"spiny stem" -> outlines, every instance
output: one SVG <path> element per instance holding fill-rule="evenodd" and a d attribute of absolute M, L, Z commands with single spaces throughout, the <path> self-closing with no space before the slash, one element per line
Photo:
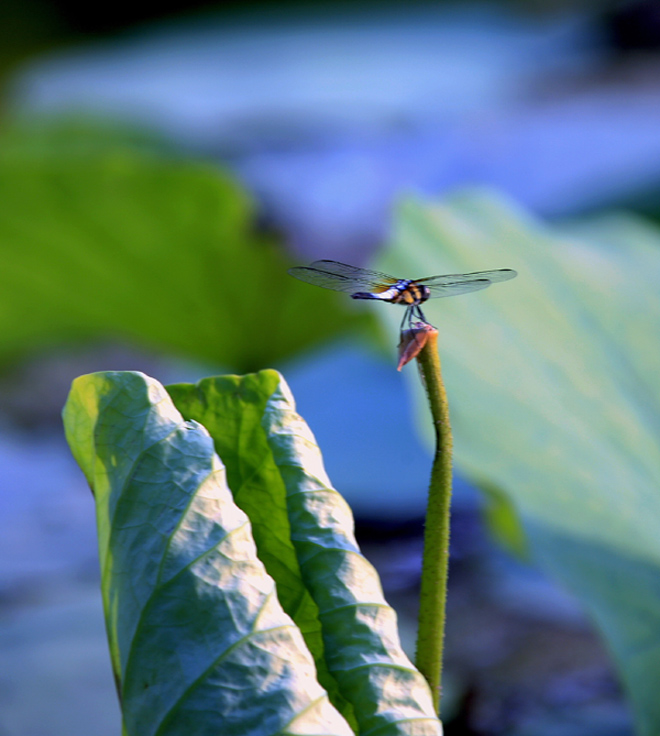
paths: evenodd
<path fill-rule="evenodd" d="M 425 677 L 431 688 L 435 706 L 438 713 L 440 701 L 449 551 L 449 527 L 452 483 L 452 438 L 447 398 L 441 375 L 440 361 L 437 346 L 437 330 L 430 333 L 425 345 L 417 357 L 421 375 L 430 406 L 436 438 L 436 445 L 430 481 L 427 512 L 426 516 L 416 659 L 416 666 Z"/>

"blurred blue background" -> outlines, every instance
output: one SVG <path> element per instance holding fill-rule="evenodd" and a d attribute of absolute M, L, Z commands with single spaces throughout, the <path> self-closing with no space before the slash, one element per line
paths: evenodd
<path fill-rule="evenodd" d="M 526 3 L 252 4 L 161 4 L 158 17 L 137 2 L 94 9 L 65 3 L 6 2 L 0 12 L 0 75 L 5 126 L 64 114 L 128 122 L 159 134 L 181 155 L 228 167 L 256 199 L 260 226 L 281 236 L 293 259 L 331 258 L 364 265 L 388 236 L 394 203 L 404 193 L 440 195 L 460 185 L 496 186 L 545 219 L 569 218 L 622 205 L 656 218 L 660 212 L 660 5 L 656 2 Z M 62 440 L 58 416 L 71 380 L 79 373 L 104 369 L 141 369 L 162 381 L 193 380 L 234 366 L 200 364 L 117 340 L 86 346 L 44 348 L 6 368 L 0 380 L 0 663 L 0 735 L 118 734 L 119 722 L 105 646 L 97 578 L 93 508 L 89 493 Z M 456 482 L 450 622 L 448 734 L 631 734 L 630 718 L 606 652 L 572 598 L 492 544 L 482 526 L 478 493 L 459 477 Z M 289 381 L 301 411 L 318 438 L 333 482 L 354 507 L 365 548 L 381 571 L 387 593 L 400 612 L 406 644 L 413 642 L 415 595 L 430 449 L 418 438 L 406 385 L 394 368 L 393 356 L 346 337 L 276 365 Z"/>

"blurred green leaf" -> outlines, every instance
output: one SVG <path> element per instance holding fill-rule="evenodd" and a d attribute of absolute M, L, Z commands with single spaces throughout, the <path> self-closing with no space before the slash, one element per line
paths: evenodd
<path fill-rule="evenodd" d="M 226 466 L 229 485 L 238 505 L 250 516 L 260 557 L 277 583 L 278 594 L 284 608 L 298 624 L 315 659 L 321 684 L 329 691 L 333 703 L 353 723 L 357 722 L 359 733 L 437 735 L 441 727 L 434 713 L 429 687 L 401 650 L 395 613 L 385 601 L 376 571 L 360 552 L 353 534 L 353 518 L 349 507 L 327 478 L 319 448 L 307 425 L 295 411 L 295 403 L 285 382 L 275 371 L 263 371 L 255 375 L 214 377 L 198 382 L 167 387 L 183 417 L 199 421 L 207 427 Z"/>
<path fill-rule="evenodd" d="M 131 340 L 144 346 L 245 370 L 276 361 L 344 330 L 360 314 L 338 296 L 308 288 L 286 275 L 290 262 L 275 241 L 254 230 L 254 210 L 247 196 L 228 175 L 209 165 L 176 159 L 156 144 L 134 135 L 74 128 L 58 132 L 36 128 L 24 134 L 10 131 L 0 142 L 0 261 L 0 363 L 35 348 L 66 341 L 105 337 Z"/>
<path fill-rule="evenodd" d="M 660 323 L 660 232 L 634 218 L 610 217 L 569 232 L 544 227 L 508 203 L 487 195 L 468 193 L 436 205 L 407 201 L 399 212 L 393 244 L 377 265 L 386 271 L 412 277 L 500 268 L 516 268 L 519 278 L 479 293 L 426 303 L 425 314 L 440 330 L 440 349 L 452 416 L 457 466 L 475 479 L 507 492 L 528 534 L 532 554 L 579 597 L 599 625 L 617 661 L 637 719 L 639 733 L 649 736 L 660 732 L 660 706 L 656 685 L 660 678 L 660 343 L 657 336 Z M 385 308 L 379 312 L 394 333 L 397 317 Z"/>
<path fill-rule="evenodd" d="M 23 116 L 11 120 L 3 127 L 0 142 L 0 159 L 6 161 L 12 158 L 57 159 L 103 155 L 113 152 L 149 152 L 154 155 L 175 155 L 173 144 L 161 135 L 149 128 L 119 120 L 102 118 L 92 115 L 70 114 L 58 114 L 39 117 Z"/>
<path fill-rule="evenodd" d="M 276 371 L 265 371 L 243 377 L 227 376 L 169 388 L 189 420 L 185 422 L 161 385 L 140 373 L 107 372 L 83 376 L 75 380 L 63 414 L 67 439 L 95 494 L 103 597 L 112 661 L 121 699 L 125 734 L 281 734 L 351 734 L 351 728 L 335 709 L 317 681 L 314 665 L 305 642 L 311 647 L 337 702 L 364 734 L 439 736 L 442 726 L 433 711 L 429 687 L 401 650 L 394 611 L 385 602 L 377 574 L 356 546 L 350 509 L 328 480 L 312 433 L 297 413 L 288 387 Z M 255 548 L 247 515 L 234 502 L 225 477 L 234 485 L 236 496 L 252 515 L 259 544 Z M 208 431 L 190 416 L 204 417 L 227 461 L 228 473 L 216 454 Z M 304 628 L 304 636 L 279 605 L 283 604 Z"/>

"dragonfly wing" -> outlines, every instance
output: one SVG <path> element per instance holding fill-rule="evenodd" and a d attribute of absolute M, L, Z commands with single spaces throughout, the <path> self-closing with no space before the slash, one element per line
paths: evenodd
<path fill-rule="evenodd" d="M 430 298 L 436 298 L 457 295 L 486 288 L 492 284 L 512 279 L 516 276 L 517 272 L 511 269 L 500 269 L 498 270 L 462 274 L 442 275 L 421 279 L 417 282 L 429 288 Z"/>
<path fill-rule="evenodd" d="M 330 260 L 320 260 L 304 267 L 296 267 L 289 269 L 288 273 L 298 279 L 305 282 L 325 288 L 349 293 L 353 293 L 362 289 L 372 292 L 377 291 L 384 291 L 398 280 L 386 274 Z"/>
<path fill-rule="evenodd" d="M 428 298 L 437 298 L 455 296 L 487 288 L 492 282 L 488 279 L 476 279 L 472 281 L 460 283 L 436 284 L 428 287 L 430 293 Z"/>
<path fill-rule="evenodd" d="M 317 269 L 351 278 L 360 284 L 365 285 L 373 284 L 374 285 L 390 286 L 399 280 L 388 274 L 369 269 L 367 269 L 330 260 L 320 260 L 312 263 L 309 267 Z"/>
<path fill-rule="evenodd" d="M 337 274 L 330 273 L 311 267 L 293 267 L 287 271 L 292 276 L 307 283 L 319 286 L 323 288 L 350 293 L 355 293 L 357 289 L 356 281 L 348 277 Z"/>
<path fill-rule="evenodd" d="M 399 280 L 384 273 L 358 267 L 331 260 L 318 260 L 307 266 L 290 268 L 288 273 L 299 280 L 328 289 L 349 293 L 364 291 L 371 293 L 384 292 Z M 494 283 L 514 278 L 518 274 L 510 268 L 464 274 L 441 275 L 415 280 L 415 282 L 428 287 L 431 297 L 437 298 L 457 295 L 485 288 Z"/>
<path fill-rule="evenodd" d="M 496 269 L 498 270 L 485 271 L 470 273 L 442 275 L 428 277 L 414 280 L 417 282 L 429 286 L 436 284 L 464 283 L 479 280 L 488 280 L 493 283 L 509 280 L 517 276 L 517 271 L 510 269 Z"/>

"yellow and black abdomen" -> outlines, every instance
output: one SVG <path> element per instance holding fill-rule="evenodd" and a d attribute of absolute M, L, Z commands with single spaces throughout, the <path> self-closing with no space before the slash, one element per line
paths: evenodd
<path fill-rule="evenodd" d="M 396 286 L 397 294 L 391 299 L 392 303 L 404 304 L 410 306 L 418 305 L 426 301 L 430 295 L 428 288 L 413 281 L 401 281 Z"/>
<path fill-rule="evenodd" d="M 409 306 L 419 305 L 425 301 L 431 296 L 428 287 L 419 284 L 413 281 L 407 280 L 401 280 L 380 291 L 368 292 L 358 292 L 351 295 L 353 299 L 368 299 L 385 301 L 391 303 Z"/>

